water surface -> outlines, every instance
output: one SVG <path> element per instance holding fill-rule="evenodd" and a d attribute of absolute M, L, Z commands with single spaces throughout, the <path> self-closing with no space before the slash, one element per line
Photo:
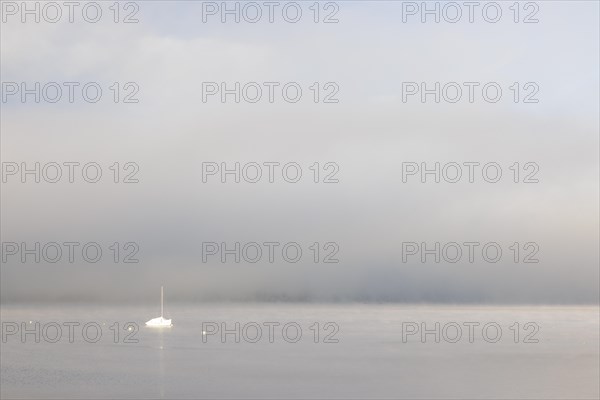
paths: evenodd
<path fill-rule="evenodd" d="M 166 329 L 146 328 L 143 322 L 160 314 L 155 307 L 45 306 L 3 306 L 1 316 L 5 331 L 9 322 L 26 323 L 27 329 L 34 330 L 36 321 L 40 323 L 40 342 L 36 343 L 34 334 L 26 334 L 24 343 L 19 334 L 7 336 L 1 346 L 1 398 L 599 398 L 599 307 L 500 307 L 377 305 L 284 304 L 168 304 L 164 317 L 173 318 L 174 327 Z M 419 333 L 403 337 L 403 332 L 423 323 L 431 332 L 423 339 Z M 99 323 L 103 334 L 94 344 L 95 328 L 91 325 L 85 338 L 82 332 L 83 324 Z M 224 338 L 211 332 L 223 323 L 230 332 Z M 73 328 L 73 343 L 69 342 L 67 322 L 78 322 Z M 62 327 L 62 337 L 55 343 L 56 330 L 53 321 Z M 127 322 L 138 324 L 139 331 L 123 329 Z M 496 338 L 496 326 L 502 328 L 502 337 Z M 138 343 L 125 343 L 127 334 Z M 119 336 L 115 337 L 115 322 L 119 323 Z M 457 340 L 457 324 L 462 330 L 462 336 Z M 258 339 L 256 325 L 262 328 L 262 336 Z M 469 338 L 469 326 L 473 327 L 472 344 Z M 281 329 L 286 323 L 288 327 L 285 338 Z M 483 337 L 483 327 L 487 323 L 487 336 Z M 240 324 L 236 343 L 236 321 Z M 436 321 L 440 326 L 436 342 Z"/>

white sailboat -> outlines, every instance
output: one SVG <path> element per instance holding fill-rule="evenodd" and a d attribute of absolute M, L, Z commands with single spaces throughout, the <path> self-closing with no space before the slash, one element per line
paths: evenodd
<path fill-rule="evenodd" d="M 151 327 L 169 327 L 173 326 L 171 322 L 173 320 L 169 319 L 165 319 L 163 316 L 163 288 L 161 285 L 161 316 L 156 318 L 154 318 L 146 322 L 145 325 Z"/>

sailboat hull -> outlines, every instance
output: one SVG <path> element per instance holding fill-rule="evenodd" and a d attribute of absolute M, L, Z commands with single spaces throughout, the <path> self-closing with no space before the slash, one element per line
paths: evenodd
<path fill-rule="evenodd" d="M 166 319 L 162 317 L 157 317 L 146 322 L 145 325 L 149 327 L 172 327 L 171 319 Z"/>

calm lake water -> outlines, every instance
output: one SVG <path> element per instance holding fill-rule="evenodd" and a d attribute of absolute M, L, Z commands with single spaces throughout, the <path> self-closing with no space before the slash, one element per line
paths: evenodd
<path fill-rule="evenodd" d="M 165 311 L 165 317 L 174 319 L 172 328 L 145 328 L 143 322 L 160 314 L 154 307 L 47 306 L 2 306 L 1 313 L 3 336 L 0 359 L 1 373 L 0 396 L 4 398 L 366 398 L 599 398 L 599 307 L 495 307 L 447 306 L 288 304 L 169 304 Z M 39 322 L 39 343 L 36 342 L 36 322 Z M 21 337 L 23 328 L 31 332 Z M 221 337 L 223 327 L 228 333 Z M 421 337 L 423 327 L 428 333 Z"/>

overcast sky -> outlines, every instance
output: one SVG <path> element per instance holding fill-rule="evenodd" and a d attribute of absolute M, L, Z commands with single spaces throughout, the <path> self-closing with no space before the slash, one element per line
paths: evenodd
<path fill-rule="evenodd" d="M 420 23 L 416 16 L 403 23 L 400 2 L 339 2 L 338 24 L 314 24 L 306 2 L 302 21 L 288 24 L 276 13 L 276 23 L 220 23 L 216 16 L 203 23 L 201 4 L 188 2 L 139 2 L 138 24 L 114 24 L 106 2 L 101 22 L 21 23 L 12 16 L 1 27 L 1 82 L 98 82 L 105 91 L 101 102 L 21 103 L 17 97 L 2 103 L 1 157 L 3 163 L 98 162 L 106 177 L 99 182 L 22 183 L 11 175 L 1 190 L 1 230 L 3 243 L 98 242 L 106 250 L 99 262 L 22 263 L 18 255 L 7 257 L 1 268 L 1 301 L 144 301 L 154 298 L 161 283 L 172 300 L 263 300 L 527 303 L 596 303 L 599 299 L 599 170 L 599 55 L 598 2 L 539 2 L 538 24 L 514 23 L 506 2 L 501 22 L 487 23 L 476 13 L 476 23 Z M 283 101 L 250 103 L 202 101 L 202 82 L 299 82 L 304 89 L 302 101 L 292 104 Z M 216 255 L 202 261 L 202 242 L 298 242 L 305 252 L 301 262 L 221 263 Z M 402 242 L 498 242 L 504 251 L 501 262 L 420 263 L 417 255 L 402 261 Z M 421 183 L 417 177 L 402 183 L 402 163 L 497 162 L 503 167 L 503 180 L 492 185 L 477 176 L 476 183 Z M 498 103 L 482 101 L 479 90 L 473 103 L 402 101 L 402 82 L 497 82 L 505 92 Z M 275 183 L 221 183 L 217 176 L 202 182 L 202 162 L 300 163 L 304 176 L 296 185 L 277 178 Z M 139 167 L 137 184 L 113 184 L 109 165 L 134 161 Z M 112 103 L 111 83 L 135 82 L 139 87 L 138 104 Z M 114 263 L 107 247 L 114 243 L 138 243 L 137 264 Z M 309 245 L 334 241 L 339 247 L 337 264 L 314 263 Z M 339 86 L 336 104 L 313 103 L 310 84 L 334 82 Z M 512 243 L 537 243 L 539 264 L 513 263 Z M 311 164 L 337 163 L 339 183 L 312 183 Z M 513 183 L 510 165 L 536 162 L 538 183 Z M 513 102 L 512 83 L 536 83 L 538 103 Z"/>

